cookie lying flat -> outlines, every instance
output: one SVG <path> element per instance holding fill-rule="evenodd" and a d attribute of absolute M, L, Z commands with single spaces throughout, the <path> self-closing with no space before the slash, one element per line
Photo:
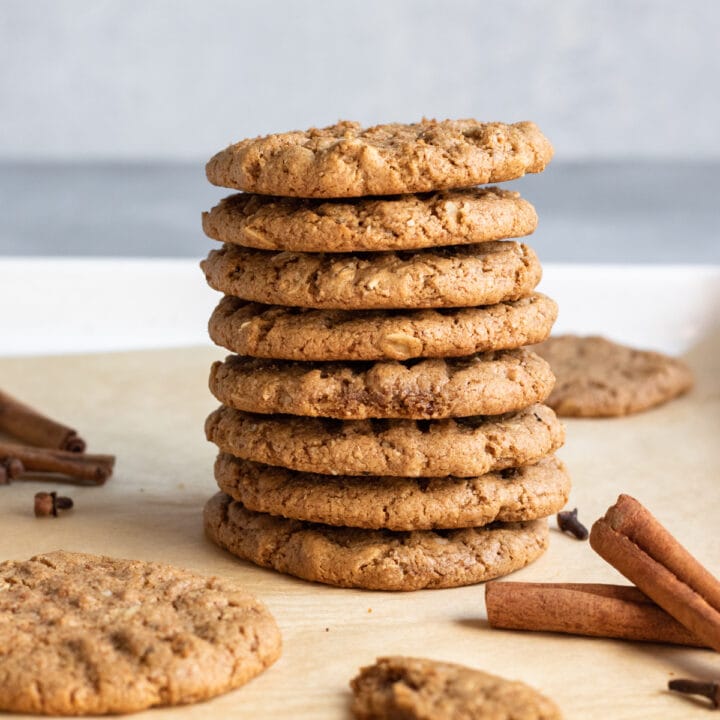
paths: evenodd
<path fill-rule="evenodd" d="M 350 682 L 354 697 L 352 710 L 357 720 L 389 720 L 398 718 L 412 720 L 561 720 L 561 713 L 552 701 L 524 683 L 506 679 L 460 665 L 407 657 L 386 657 L 378 659 L 374 665 L 362 668 L 358 676 Z"/>
<path fill-rule="evenodd" d="M 557 378 L 557 383 L 547 402 L 562 416 L 595 417 L 621 416 L 644 410 L 667 401 L 689 390 L 693 383 L 692 371 L 680 360 L 655 352 L 639 350 L 612 342 L 602 337 L 582 337 L 568 335 L 552 338 L 535 348 L 550 364 Z"/>
<path fill-rule="evenodd" d="M 258 249 L 309 252 L 345 252 L 407 250 L 441 246 L 470 244 L 530 235 L 538 225 L 534 207 L 516 192 L 492 187 L 440 192 L 427 195 L 407 195 L 390 198 L 369 197 L 347 202 L 284 198 L 244 193 L 229 196 L 201 217 L 204 231 L 212 239 Z"/>
<path fill-rule="evenodd" d="M 261 194 L 307 198 L 335 198 L 427 192 L 509 180 L 543 170 L 552 158 L 553 148 L 534 123 L 485 123 L 469 120 L 426 120 L 412 124 L 385 124 L 363 129 L 358 123 L 344 121 L 325 128 L 275 134 L 241 141 L 216 154 L 206 165 L 207 178 L 213 184 Z"/>
<path fill-rule="evenodd" d="M 323 309 L 381 309 L 479 306 L 520 299 L 530 294 L 539 282 L 542 274 L 540 263 L 533 250 L 523 244 L 510 241 L 400 253 L 342 254 L 274 253 L 231 245 L 210 252 L 201 265 L 210 286 L 225 294 L 260 303 Z"/>
<path fill-rule="evenodd" d="M 288 308 L 250 303 L 228 296 L 223 298 L 213 313 L 209 323 L 209 333 L 213 342 L 241 355 L 303 361 L 408 359 L 422 357 L 459 357 L 492 350 L 511 349 L 542 341 L 547 337 L 557 316 L 557 304 L 538 292 L 517 301 L 476 308 L 392 311 L 337 311 Z"/>
<path fill-rule="evenodd" d="M 436 478 L 358 477 L 318 475 L 249 462 L 221 453 L 215 463 L 215 477 L 221 490 L 250 510 L 306 521 L 338 526 L 401 531 L 478 527 L 494 522 L 515 522 L 537 519 L 557 513 L 565 505 L 570 489 L 570 479 L 562 463 L 553 457 L 545 458 L 535 465 L 514 468 L 473 478 Z"/>
<path fill-rule="evenodd" d="M 259 565 L 308 580 L 343 587 L 404 591 L 461 586 L 480 582 L 507 574 L 530 563 L 545 551 L 548 541 L 547 521 L 543 520 L 449 531 L 421 531 L 408 533 L 335 527 L 286 519 L 248 510 L 225 494 L 219 492 L 207 502 L 204 513 L 205 533 L 212 541 L 239 557 Z"/>
<path fill-rule="evenodd" d="M 240 686 L 272 664 L 280 656 L 281 638 L 275 621 L 263 605 L 232 581 L 201 576 L 166 565 L 59 551 L 26 560 L 0 563 L 0 710 L 12 712 L 64 715 L 126 713 L 154 707 L 198 702 Z"/>
<path fill-rule="evenodd" d="M 474 476 L 497 470 L 533 463 L 559 448 L 564 440 L 564 428 L 549 407 L 537 404 L 510 415 L 430 421 L 396 420 L 355 420 L 343 421 L 315 418 L 256 415 L 224 407 L 212 412 L 205 423 L 206 437 L 223 451 L 247 460 L 309 472 L 334 475 L 386 475 L 408 477 Z"/>
<path fill-rule="evenodd" d="M 210 375 L 210 390 L 223 405 L 250 412 L 318 416 L 344 419 L 393 418 L 434 419 L 475 415 L 496 415 L 513 411 L 544 400 L 553 388 L 554 377 L 547 363 L 528 349 L 493 352 L 454 359 L 427 359 L 416 361 L 383 361 L 372 363 L 303 363 L 230 356 L 223 362 L 214 362 Z"/>

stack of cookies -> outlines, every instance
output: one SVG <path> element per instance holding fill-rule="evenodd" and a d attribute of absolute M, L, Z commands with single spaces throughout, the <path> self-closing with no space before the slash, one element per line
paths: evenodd
<path fill-rule="evenodd" d="M 508 180 L 543 170 L 553 153 L 550 144 L 533 123 L 503 124 L 463 120 L 361 128 L 354 123 L 245 140 L 215 155 L 206 166 L 211 183 L 244 191 L 226 198 L 202 218 L 205 234 L 225 244 L 201 263 L 210 286 L 225 294 L 208 324 L 213 341 L 235 353 L 212 367 L 209 387 L 223 405 L 206 420 L 206 437 L 220 448 L 214 474 L 221 491 L 205 505 L 207 537 L 238 556 L 285 573 L 338 586 L 390 590 L 449 587 L 479 582 L 517 570 L 539 556 L 548 544 L 547 517 L 566 504 L 569 477 L 553 453 L 564 441 L 564 430 L 551 409 L 543 404 L 555 381 L 548 364 L 524 346 L 545 340 L 558 312 L 554 301 L 534 291 L 542 270 L 531 247 L 506 239 L 531 234 L 538 222 L 533 207 L 514 192 L 476 185 Z"/>

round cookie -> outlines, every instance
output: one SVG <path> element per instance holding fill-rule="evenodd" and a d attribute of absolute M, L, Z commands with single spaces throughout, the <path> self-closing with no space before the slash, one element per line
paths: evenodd
<path fill-rule="evenodd" d="M 459 357 L 492 350 L 511 349 L 542 341 L 548 337 L 557 315 L 557 304 L 545 295 L 536 293 L 517 301 L 476 308 L 391 311 L 337 311 L 289 308 L 248 303 L 230 296 L 224 297 L 212 314 L 209 324 L 209 333 L 213 342 L 241 355 L 268 358 L 307 361 L 357 360 L 362 361 L 390 359 L 399 360 L 422 357 Z"/>
<path fill-rule="evenodd" d="M 340 198 L 373 195 L 391 195 L 434 191 L 510 180 L 543 170 L 553 156 L 552 146 L 533 122 L 487 123 L 468 119 L 443 121 L 427 120 L 412 124 L 385 124 L 363 129 L 358 123 L 343 121 L 325 128 L 275 134 L 241 141 L 216 154 L 206 165 L 206 176 L 212 184 L 260 194 L 307 198 Z"/>
<path fill-rule="evenodd" d="M 545 399 L 553 387 L 554 377 L 547 363 L 527 348 L 492 352 L 459 358 L 427 359 L 412 361 L 381 361 L 373 363 L 307 363 L 269 360 L 231 355 L 223 362 L 214 362 L 210 374 L 210 390 L 222 404 L 241 410 L 266 414 L 276 413 L 349 419 L 387 418 L 433 419 L 479 415 L 496 415 L 517 410 Z"/>
<path fill-rule="evenodd" d="M 562 714 L 554 702 L 524 683 L 509 680 L 464 666 L 425 659 L 405 657 L 382 657 L 374 665 L 362 668 L 359 673 L 351 682 L 354 699 L 352 711 L 357 720 L 384 720 L 388 718 L 402 718 L 406 720 L 551 720 L 561 720 Z"/>
<path fill-rule="evenodd" d="M 265 607 L 233 581 L 202 576 L 167 565 L 59 551 L 24 560 L 0 563 L 0 709 L 11 712 L 65 715 L 130 713 L 151 707 L 184 704 L 204 700 L 244 684 L 274 662 L 280 656 L 281 638 L 275 621 Z"/>
<path fill-rule="evenodd" d="M 545 520 L 455 530 L 394 533 L 390 531 L 335 527 L 292 520 L 250 511 L 223 493 L 218 493 L 207 502 L 204 512 L 205 533 L 211 541 L 235 555 L 261 566 L 308 580 L 343 587 L 400 591 L 453 587 L 481 582 L 507 574 L 527 565 L 543 553 L 548 545 L 548 528 Z"/>
<path fill-rule="evenodd" d="M 541 279 L 542 272 L 539 260 L 533 250 L 524 244 L 506 241 L 428 250 L 362 254 L 316 254 L 284 252 L 274 253 L 227 244 L 220 250 L 212 250 L 201 264 L 209 286 L 225 294 L 260 303 L 323 309 L 343 309 L 347 310 L 478 306 L 516 300 L 529 295 Z"/>
<path fill-rule="evenodd" d="M 225 198 L 202 217 L 203 230 L 209 237 L 219 241 L 266 250 L 283 250 L 299 252 L 348 252 L 408 250 L 442 246 L 471 244 L 530 235 L 537 227 L 537 215 L 532 205 L 513 191 L 492 187 L 447 191 L 423 195 L 407 195 L 390 198 L 367 197 L 345 202 L 277 197 L 247 193 L 235 194 Z"/>
<path fill-rule="evenodd" d="M 472 478 L 413 478 L 317 475 L 249 462 L 221 452 L 215 464 L 215 478 L 221 490 L 243 504 L 248 510 L 328 525 L 401 531 L 478 527 L 494 522 L 514 522 L 531 520 L 555 514 L 566 504 L 570 489 L 570 480 L 564 465 L 554 457 L 544 458 L 534 465 L 513 468 Z"/>
<path fill-rule="evenodd" d="M 639 350 L 612 342 L 602 337 L 582 337 L 567 335 L 551 338 L 535 348 L 550 364 L 557 378 L 557 383 L 547 402 L 562 416 L 589 417 L 604 417 L 621 416 L 641 411 L 665 402 L 689 390 L 693 383 L 693 376 L 689 367 L 682 361 L 656 352 Z"/>
<path fill-rule="evenodd" d="M 210 414 L 205 425 L 206 437 L 223 451 L 244 459 L 306 472 L 335 475 L 384 475 L 408 477 L 474 476 L 535 462 L 559 448 L 564 440 L 564 429 L 553 411 L 545 405 L 536 404 L 513 414 L 498 416 L 462 418 L 431 421 L 395 420 L 354 420 L 344 421 L 316 418 L 257 415 L 222 407 Z"/>

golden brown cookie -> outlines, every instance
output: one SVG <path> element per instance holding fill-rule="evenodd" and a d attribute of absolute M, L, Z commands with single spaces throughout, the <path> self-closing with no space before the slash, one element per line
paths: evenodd
<path fill-rule="evenodd" d="M 351 682 L 354 699 L 352 710 L 357 720 L 388 720 L 401 718 L 405 720 L 561 720 L 562 715 L 555 703 L 524 683 L 506 679 L 460 665 L 408 657 L 382 657 L 374 665 L 362 668 L 360 672 Z"/>
<path fill-rule="evenodd" d="M 273 663 L 280 655 L 281 641 L 276 622 L 265 607 L 231 580 L 202 576 L 168 565 L 59 551 L 24 560 L 0 563 L 0 709 L 9 712 L 65 715 L 132 713 L 149 707 L 185 704 L 204 700 L 242 685 Z"/>
<path fill-rule="evenodd" d="M 532 205 L 513 191 L 490 187 L 416 195 L 405 195 L 388 198 L 368 197 L 349 201 L 313 200 L 241 193 L 229 196 L 202 216 L 203 229 L 208 236 L 216 240 L 264 250 L 282 250 L 302 252 L 347 252 L 408 250 L 442 246 L 471 244 L 530 235 L 537 227 L 537 216 Z"/>
<path fill-rule="evenodd" d="M 557 303 L 542 294 L 536 293 L 517 301 L 476 308 L 391 311 L 337 311 L 288 308 L 250 303 L 228 296 L 223 298 L 213 313 L 209 323 L 209 333 L 213 342 L 241 355 L 302 361 L 407 359 L 422 357 L 459 357 L 492 350 L 511 349 L 542 341 L 548 336 L 557 315 Z"/>
<path fill-rule="evenodd" d="M 547 402 L 562 416 L 592 417 L 621 416 L 641 411 L 665 402 L 689 390 L 693 383 L 693 376 L 689 367 L 682 361 L 657 352 L 639 350 L 598 337 L 582 337 L 567 335 L 551 338 L 535 348 L 550 364 L 557 378 L 557 383 Z"/>
<path fill-rule="evenodd" d="M 521 122 L 510 125 L 496 122 L 488 123 L 468 119 L 439 121 L 427 120 L 412 124 L 385 124 L 363 129 L 358 123 L 344 121 L 330 127 L 283 133 L 243 140 L 216 154 L 206 165 L 207 178 L 213 184 L 260 194 L 306 198 L 337 198 L 427 192 L 509 180 L 543 170 L 553 156 L 552 146 L 533 122 Z"/>
<path fill-rule="evenodd" d="M 218 493 L 206 503 L 204 514 L 205 532 L 209 539 L 239 557 L 259 565 L 308 580 L 343 587 L 403 591 L 468 585 L 505 575 L 530 563 L 545 551 L 548 541 L 547 521 L 540 520 L 456 530 L 395 533 L 390 531 L 335 527 L 292 520 L 250 511 L 223 493 Z"/>
<path fill-rule="evenodd" d="M 323 309 L 377 309 L 455 307 L 487 305 L 520 299 L 530 294 L 541 279 L 541 266 L 533 250 L 524 244 L 506 241 L 428 250 L 362 254 L 316 254 L 285 252 L 275 253 L 227 244 L 221 249 L 211 251 L 201 265 L 210 286 L 225 294 L 260 303 Z"/>
<path fill-rule="evenodd" d="M 565 505 L 570 489 L 570 480 L 564 465 L 554 457 L 544 458 L 534 465 L 508 469 L 474 478 L 414 478 L 319 475 L 249 462 L 221 452 L 215 464 L 215 477 L 221 490 L 243 504 L 248 510 L 328 525 L 401 531 L 478 527 L 494 522 L 514 522 L 531 520 L 555 514 Z"/>
<path fill-rule="evenodd" d="M 409 361 L 381 361 L 373 363 L 305 363 L 230 356 L 223 362 L 214 362 L 210 375 L 210 390 L 223 405 L 250 412 L 318 416 L 342 419 L 391 418 L 434 419 L 475 415 L 495 415 L 513 411 L 544 400 L 553 388 L 554 377 L 547 363 L 527 348 L 485 353 L 462 358 L 428 359 Z"/>
<path fill-rule="evenodd" d="M 536 404 L 516 413 L 498 416 L 462 418 L 431 421 L 397 420 L 336 420 L 287 416 L 272 416 L 251 414 L 225 407 L 219 408 L 208 417 L 205 427 L 207 438 L 223 451 L 244 459 L 309 472 L 336 475 L 385 475 L 409 477 L 434 477 L 447 476 L 470 477 L 501 469 L 533 463 L 559 448 L 564 440 L 564 429 L 552 410 L 544 405 Z"/>

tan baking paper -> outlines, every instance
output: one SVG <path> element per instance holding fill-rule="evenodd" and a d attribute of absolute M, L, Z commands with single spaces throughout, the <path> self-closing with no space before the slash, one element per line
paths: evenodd
<path fill-rule="evenodd" d="M 103 488 L 84 488 L 19 481 L 0 489 L 0 559 L 21 558 L 58 548 L 164 561 L 199 571 L 238 578 L 274 611 L 284 635 L 284 653 L 277 665 L 242 689 L 202 705 L 146 712 L 147 717 L 252 717 L 314 719 L 349 717 L 348 681 L 360 666 L 383 654 L 410 654 L 463 663 L 535 685 L 556 700 L 568 718 L 707 718 L 703 705 L 666 692 L 667 679 L 681 676 L 720 677 L 720 657 L 710 651 L 559 636 L 490 630 L 486 625 L 482 586 L 402 594 L 350 591 L 311 584 L 248 565 L 219 550 L 203 538 L 200 519 L 203 502 L 215 491 L 212 476 L 213 448 L 204 441 L 203 417 L 216 405 L 207 391 L 208 366 L 220 351 L 196 348 L 106 355 L 0 360 L 0 386 L 81 431 L 92 452 L 114 452 L 118 458 L 116 475 Z M 568 421 L 568 443 L 560 454 L 573 474 L 574 488 L 569 507 L 578 506 L 581 518 L 589 525 L 624 491 L 637 497 L 710 569 L 720 574 L 720 361 L 720 332 L 715 332 L 686 356 L 698 376 L 693 392 L 664 407 L 625 419 Z M 550 550 L 541 560 L 509 578 L 528 581 L 623 581 L 586 544 L 552 531 Z M 62 489 L 74 498 L 77 508 L 59 519 L 34 519 L 31 500 L 38 489 Z"/>

